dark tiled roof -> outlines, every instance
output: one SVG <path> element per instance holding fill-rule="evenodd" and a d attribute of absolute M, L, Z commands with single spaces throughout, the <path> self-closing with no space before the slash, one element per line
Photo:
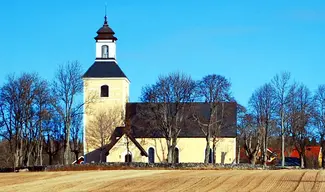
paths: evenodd
<path fill-rule="evenodd" d="M 114 36 L 115 33 L 109 26 L 107 22 L 107 18 L 105 15 L 105 19 L 104 24 L 97 32 L 98 35 L 95 38 L 96 42 L 98 40 L 107 40 L 109 39 L 115 41 L 118 39 Z"/>
<path fill-rule="evenodd" d="M 147 109 L 151 107 L 155 107 L 155 104 L 145 103 L 127 103 L 127 118 L 131 123 L 131 133 L 133 137 L 138 138 L 160 138 L 165 136 L 162 131 L 150 123 L 150 121 L 144 112 L 143 114 L 144 109 Z M 236 137 L 237 104 L 233 102 L 223 103 L 225 110 L 224 125 L 221 127 L 219 135 L 221 137 Z M 198 122 L 193 119 L 189 116 L 188 120 L 182 125 L 181 131 L 178 138 L 206 137 L 202 131 L 199 126 Z M 208 103 L 191 103 L 192 113 L 196 113 L 200 118 L 202 122 L 210 116 L 209 107 Z"/>
<path fill-rule="evenodd" d="M 85 78 L 89 78 L 96 77 L 94 78 L 107 77 L 123 77 L 127 78 L 126 76 L 120 68 L 116 63 L 115 61 L 102 61 L 98 62 L 96 61 L 87 71 L 84 75 L 83 77 Z"/>

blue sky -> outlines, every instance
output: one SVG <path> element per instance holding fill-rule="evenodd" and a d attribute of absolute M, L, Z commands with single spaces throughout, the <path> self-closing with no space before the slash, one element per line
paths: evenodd
<path fill-rule="evenodd" d="M 290 71 L 295 80 L 303 82 L 313 91 L 320 84 L 325 84 L 325 0 L 308 1 L 304 0 L 263 0 L 247 1 L 239 0 L 235 1 L 205 0 L 167 0 L 161 1 L 144 0 L 140 1 L 126 0 L 111 1 L 107 0 L 85 1 L 78 0 L 35 1 L 12 0 L 0 2 L 0 84 L 4 83 L 6 75 L 11 73 L 32 72 L 37 72 L 43 77 L 51 80 L 58 65 L 70 60 L 79 60 L 85 72 L 95 60 L 95 40 L 96 32 L 103 24 L 105 2 L 107 2 L 108 21 L 119 39 L 117 43 L 117 57 L 119 65 L 131 81 L 130 92 L 130 101 L 138 101 L 143 85 L 154 83 L 159 74 L 165 74 L 176 71 L 181 71 L 191 75 L 195 79 L 199 79 L 205 75 L 214 73 L 226 76 L 232 83 L 232 93 L 241 104 L 246 105 L 253 91 L 281 71 Z"/>

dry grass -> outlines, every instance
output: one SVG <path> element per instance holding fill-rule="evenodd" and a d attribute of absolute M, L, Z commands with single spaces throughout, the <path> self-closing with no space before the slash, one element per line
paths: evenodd
<path fill-rule="evenodd" d="M 44 172 L 8 173 L 0 174 L 0 191 L 44 191 L 48 192 L 53 191 L 219 191 L 270 191 L 274 192 L 305 191 L 325 191 L 325 171 L 321 170 L 112 170 L 110 171 L 95 171 L 61 172 Z"/>

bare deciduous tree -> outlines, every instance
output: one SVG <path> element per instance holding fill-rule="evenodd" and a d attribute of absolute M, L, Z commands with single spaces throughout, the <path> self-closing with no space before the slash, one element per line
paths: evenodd
<path fill-rule="evenodd" d="M 204 119 L 200 118 L 200 114 L 195 114 L 194 112 L 194 117 L 198 122 L 202 131 L 204 134 L 206 139 L 206 143 L 205 156 L 204 163 L 209 163 L 210 151 L 210 147 L 211 137 L 215 138 L 219 136 L 220 130 L 220 126 L 222 122 L 223 113 L 220 113 L 220 111 L 223 111 L 223 106 L 220 102 L 230 101 L 230 91 L 231 83 L 224 76 L 218 75 L 212 74 L 214 75 L 209 75 L 205 76 L 202 80 L 198 82 L 198 91 L 199 97 L 203 99 L 207 103 L 209 104 L 209 115 L 208 119 Z M 215 142 L 213 142 L 215 149 Z"/>
<path fill-rule="evenodd" d="M 263 164 L 266 165 L 267 161 L 267 151 L 268 143 L 269 129 L 271 128 L 273 115 L 274 115 L 275 107 L 275 91 L 273 87 L 270 83 L 266 83 L 268 84 L 265 84 L 254 92 L 250 99 L 249 103 L 251 107 L 253 114 L 256 118 L 257 123 L 259 127 L 263 129 Z"/>
<path fill-rule="evenodd" d="M 291 86 L 289 93 L 289 104 L 288 108 L 289 114 L 289 122 L 290 126 L 289 128 L 295 148 L 298 152 L 300 156 L 301 162 L 301 167 L 303 168 L 305 167 L 306 157 L 305 151 L 308 141 L 309 136 L 312 132 L 309 127 L 314 110 L 314 106 L 312 96 L 309 90 L 305 85 L 301 84 L 299 85 L 296 83 Z"/>
<path fill-rule="evenodd" d="M 87 129 L 86 132 L 88 139 L 87 144 L 92 148 L 99 149 L 100 151 L 100 162 L 102 159 L 104 150 L 106 145 L 110 142 L 110 138 L 112 134 L 116 127 L 121 125 L 121 121 L 123 118 L 123 111 L 122 111 L 118 108 L 113 107 L 111 108 L 101 110 L 95 114 L 94 115 L 90 121 Z"/>
<path fill-rule="evenodd" d="M 247 157 L 248 157 L 250 163 L 254 165 L 255 165 L 258 153 L 260 150 L 263 137 L 262 133 L 260 128 L 256 122 L 256 118 L 251 114 L 245 113 L 243 115 L 239 116 L 239 123 L 238 127 L 241 134 L 244 142 L 244 146 L 243 146 Z"/>
<path fill-rule="evenodd" d="M 0 167 L 11 167 L 12 165 L 12 154 L 10 150 L 10 148 L 8 148 L 9 144 L 7 140 L 0 140 Z"/>
<path fill-rule="evenodd" d="M 283 167 L 285 164 L 285 152 L 284 154 L 285 148 L 285 126 L 287 119 L 286 108 L 288 103 L 288 99 L 287 97 L 290 86 L 289 83 L 291 74 L 287 72 L 282 72 L 284 73 L 278 74 L 273 78 L 272 83 L 275 89 L 275 99 L 277 108 L 276 111 L 277 115 L 279 118 L 281 130 L 281 155 L 282 159 L 281 164 Z"/>
<path fill-rule="evenodd" d="M 73 119 L 71 129 L 71 143 L 70 148 L 72 153 L 73 152 L 75 156 L 75 160 L 77 161 L 79 157 L 79 155 L 82 151 L 83 150 L 82 135 L 82 116 L 80 113 L 79 115 L 75 115 L 77 116 Z"/>
<path fill-rule="evenodd" d="M 57 98 L 56 103 L 55 101 L 54 106 L 61 119 L 63 123 L 64 131 L 64 147 L 63 164 L 68 164 L 69 158 L 71 126 L 73 120 L 77 115 L 82 113 L 83 103 L 77 103 L 77 97 L 83 92 L 82 72 L 80 63 L 77 61 L 73 61 L 60 66 L 56 74 L 52 89 L 55 98 Z"/>
<path fill-rule="evenodd" d="M 34 165 L 43 165 L 43 159 L 44 137 L 44 130 L 50 119 L 52 115 L 53 111 L 51 107 L 51 103 L 54 98 L 52 98 L 50 92 L 50 88 L 47 82 L 43 80 L 40 80 L 37 85 L 36 93 L 35 98 L 35 105 L 37 110 L 36 113 L 36 118 L 35 118 L 37 122 L 35 124 L 35 136 L 34 140 L 35 144 L 35 151 L 34 149 L 35 156 Z"/>
<path fill-rule="evenodd" d="M 21 116 L 21 111 L 19 107 L 18 100 L 19 96 L 18 95 L 17 90 L 20 90 L 19 86 L 15 77 L 12 75 L 8 77 L 7 81 L 1 89 L 1 97 L 0 102 L 2 122 L 1 137 L 5 138 L 8 142 L 13 161 L 13 166 L 14 168 L 20 165 L 22 154 L 22 141 L 21 143 L 22 137 L 22 130 L 20 126 L 22 121 L 20 117 Z"/>
<path fill-rule="evenodd" d="M 236 132 L 237 134 L 236 138 L 237 152 L 237 156 L 236 160 L 237 164 L 239 164 L 241 160 L 241 148 L 243 144 L 243 139 L 245 127 L 243 121 L 245 116 L 247 112 L 247 109 L 243 105 L 237 104 L 237 128 Z"/>
<path fill-rule="evenodd" d="M 61 119 L 57 114 L 52 114 L 51 118 L 49 119 L 43 127 L 44 129 L 43 138 L 44 136 L 44 149 L 49 159 L 48 163 L 49 165 L 53 165 L 53 160 L 56 155 L 58 155 L 59 151 L 63 148 L 64 136 L 64 132 L 62 124 Z"/>
<path fill-rule="evenodd" d="M 1 102 L 0 107 L 2 123 L 1 129 L 2 127 L 1 135 L 8 141 L 10 150 L 13 155 L 13 163 L 14 167 L 21 166 L 27 166 L 31 165 L 31 161 L 34 160 L 34 164 L 38 164 L 42 162 L 42 128 L 41 123 L 44 118 L 46 109 L 45 105 L 49 105 L 48 100 L 44 100 L 48 91 L 48 87 L 45 81 L 40 79 L 37 74 L 31 74 L 25 73 L 18 77 L 13 75 L 9 76 L 7 82 L 1 89 Z"/>
<path fill-rule="evenodd" d="M 195 101 L 195 93 L 196 83 L 191 77 L 184 74 L 178 73 L 172 73 L 166 76 L 160 76 L 155 84 L 146 86 L 142 90 L 141 100 L 148 103 L 148 107 L 143 110 L 148 111 L 146 115 L 148 119 L 152 121 L 165 137 L 168 150 L 167 156 L 167 160 L 170 164 L 174 162 L 174 154 L 175 148 L 177 144 L 177 139 L 183 125 L 187 118 L 187 113 L 190 108 L 191 102 Z"/>
<path fill-rule="evenodd" d="M 316 91 L 315 96 L 314 94 L 315 108 L 315 112 L 314 123 L 317 129 L 318 134 L 320 139 L 320 142 L 322 150 L 322 167 L 325 168 L 325 85 L 320 85 Z"/>

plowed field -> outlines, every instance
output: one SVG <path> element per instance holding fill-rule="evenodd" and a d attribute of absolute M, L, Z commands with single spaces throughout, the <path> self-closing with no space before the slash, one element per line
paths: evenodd
<path fill-rule="evenodd" d="M 118 192 L 123 191 L 214 191 L 220 192 L 225 191 L 270 191 L 274 192 L 305 191 L 325 191 L 325 171 L 309 170 L 271 170 L 267 171 L 263 170 L 197 170 L 193 171 L 165 170 L 116 170 L 112 171 L 87 171 L 65 172 L 11 173 L 6 173 L 0 174 L 0 191 L 46 191 L 44 192 L 57 191 L 114 191 Z"/>

